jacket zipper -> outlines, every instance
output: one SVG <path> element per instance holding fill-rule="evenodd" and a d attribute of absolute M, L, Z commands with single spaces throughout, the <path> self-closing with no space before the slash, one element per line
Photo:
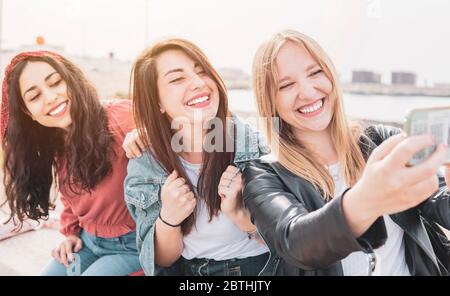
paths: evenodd
<path fill-rule="evenodd" d="M 259 237 L 263 240 L 265 245 L 266 245 L 268 250 L 269 250 L 269 257 L 264 266 L 258 274 L 259 277 L 264 270 L 265 270 L 272 258 L 272 254 L 271 250 L 269 246 L 262 235 L 260 233 L 257 227 L 256 230 L 256 231 Z"/>
<path fill-rule="evenodd" d="M 364 249 L 368 251 L 362 251 L 367 254 L 368 258 L 368 265 L 369 263 L 368 270 L 368 276 L 373 276 L 373 274 L 376 268 L 378 261 L 377 263 L 377 258 L 372 246 L 367 240 L 363 239 L 362 242 L 363 242 L 365 247 Z"/>
<path fill-rule="evenodd" d="M 369 259 L 369 265 L 368 276 L 373 276 L 373 271 L 374 273 L 377 263 L 377 258 L 374 252 L 372 251 L 367 254 Z"/>

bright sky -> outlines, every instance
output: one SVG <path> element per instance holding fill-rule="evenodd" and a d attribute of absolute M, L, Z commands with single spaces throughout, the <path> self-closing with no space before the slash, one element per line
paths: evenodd
<path fill-rule="evenodd" d="M 37 35 L 43 35 L 48 43 L 63 46 L 69 53 L 105 56 L 112 50 L 118 58 L 133 60 L 145 46 L 154 40 L 166 36 L 176 36 L 188 38 L 197 43 L 207 54 L 217 67 L 238 67 L 250 73 L 253 56 L 259 44 L 280 29 L 293 28 L 310 35 L 318 41 L 332 57 L 340 73 L 346 78 L 352 69 L 368 69 L 383 73 L 388 80 L 390 70 L 402 70 L 413 71 L 419 74 L 419 82 L 450 82 L 450 0 L 347 0 L 343 1 L 329 0 L 191 0 L 46 0 L 33 1 L 25 0 L 3 0 L 3 37 L 2 48 L 16 48 L 23 44 L 33 43 Z M 148 6 L 148 25 L 146 30 L 146 2 Z"/>

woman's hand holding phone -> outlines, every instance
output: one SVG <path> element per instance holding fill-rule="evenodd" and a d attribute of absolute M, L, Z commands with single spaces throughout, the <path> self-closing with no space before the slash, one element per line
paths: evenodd
<path fill-rule="evenodd" d="M 375 149 L 369 158 L 362 176 L 358 182 L 346 193 L 343 199 L 343 206 L 344 214 L 349 225 L 356 237 L 362 235 L 378 217 L 387 214 L 398 213 L 418 205 L 438 190 L 438 183 L 437 172 L 439 168 L 445 162 L 447 146 L 441 144 L 430 157 L 418 165 L 414 166 L 408 166 L 410 160 L 415 153 L 434 144 L 433 136 L 426 135 L 407 137 L 403 134 L 399 134 L 388 139 Z"/>

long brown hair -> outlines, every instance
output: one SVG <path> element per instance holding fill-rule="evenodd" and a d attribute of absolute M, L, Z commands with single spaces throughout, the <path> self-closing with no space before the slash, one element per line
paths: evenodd
<path fill-rule="evenodd" d="M 132 73 L 132 84 L 133 110 L 138 130 L 146 147 L 151 147 L 151 153 L 164 169 L 169 173 L 175 170 L 184 178 L 192 191 L 194 186 L 190 182 L 176 153 L 172 150 L 171 141 L 173 134 L 171 127 L 171 120 L 167 114 L 160 113 L 159 104 L 160 100 L 157 84 L 158 76 L 156 61 L 161 54 L 169 50 L 180 50 L 200 65 L 208 76 L 212 78 L 218 87 L 220 103 L 216 117 L 222 121 L 224 129 L 222 134 L 224 138 L 222 142 L 224 146 L 212 152 L 203 151 L 203 167 L 200 175 L 198 187 L 199 195 L 204 199 L 208 209 L 210 221 L 220 211 L 220 198 L 218 194 L 218 185 L 222 174 L 228 166 L 232 164 L 234 159 L 234 152 L 226 151 L 225 146 L 229 132 L 225 123 L 229 116 L 227 92 L 224 83 L 203 52 L 193 43 L 183 39 L 172 38 L 160 41 L 144 51 L 135 62 Z M 193 213 L 181 225 L 183 234 L 189 233 L 195 223 L 195 209 Z"/>
<path fill-rule="evenodd" d="M 64 194 L 72 193 L 77 194 L 93 189 L 112 170 L 111 155 L 114 140 L 108 128 L 106 113 L 99 100 L 96 90 L 85 77 L 80 69 L 62 56 L 57 60 L 49 56 L 35 57 L 30 56 L 18 63 L 8 77 L 9 122 L 6 132 L 6 139 L 3 145 L 4 151 L 4 160 L 3 164 L 6 201 L 11 209 L 10 220 L 16 217 L 19 221 L 18 229 L 22 226 L 22 222 L 26 218 L 37 220 L 48 217 L 48 213 L 52 206 L 50 199 L 50 188 L 56 176 L 64 170 L 59 187 L 71 189 Z M 73 122 L 67 132 L 61 129 L 44 126 L 33 120 L 26 112 L 26 108 L 20 90 L 19 79 L 28 62 L 46 62 L 53 67 L 67 84 L 67 94 L 71 101 L 70 114 Z"/>
<path fill-rule="evenodd" d="M 342 92 L 334 66 L 330 59 L 320 46 L 312 38 L 293 30 L 286 30 L 276 34 L 268 41 L 261 45 L 255 56 L 253 64 L 253 88 L 257 100 L 260 116 L 267 118 L 266 131 L 270 143 L 279 143 L 279 149 L 273 148 L 273 151 L 278 151 L 278 159 L 281 164 L 296 175 L 307 180 L 323 193 L 326 198 L 330 198 L 334 195 L 335 185 L 332 177 L 326 168 L 316 160 L 313 154 L 300 142 L 296 139 L 289 125 L 281 120 L 281 127 L 278 131 L 272 124 L 271 117 L 279 117 L 276 107 L 275 100 L 278 91 L 276 58 L 281 47 L 289 41 L 305 47 L 306 49 L 321 67 L 325 74 L 332 83 L 333 88 L 329 98 L 335 101 L 332 119 L 330 123 L 332 139 L 336 146 L 339 162 L 343 170 L 343 177 L 349 186 L 355 184 L 363 170 L 365 165 L 365 161 L 358 144 L 362 131 L 359 125 L 347 120 L 343 106 Z"/>

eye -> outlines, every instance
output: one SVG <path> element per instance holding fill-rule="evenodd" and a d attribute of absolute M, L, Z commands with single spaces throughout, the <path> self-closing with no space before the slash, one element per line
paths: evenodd
<path fill-rule="evenodd" d="M 291 82 L 286 84 L 285 84 L 279 87 L 279 90 L 282 90 L 287 88 L 293 85 L 294 83 L 295 82 Z"/>
<path fill-rule="evenodd" d="M 55 83 L 50 84 L 50 87 L 54 87 L 59 85 L 60 84 L 62 80 L 60 79 L 54 82 Z"/>
<path fill-rule="evenodd" d="M 175 83 L 183 80 L 184 78 L 185 77 L 181 77 L 174 79 L 169 82 L 170 83 Z"/>
<path fill-rule="evenodd" d="M 206 74 L 206 72 L 204 68 L 199 64 L 196 64 L 194 68 L 195 73 L 198 75 L 202 75 Z"/>
<path fill-rule="evenodd" d="M 40 93 L 37 93 L 37 94 L 30 98 L 29 101 L 30 102 L 31 102 L 37 99 L 40 95 Z"/>
<path fill-rule="evenodd" d="M 311 77 L 318 75 L 318 74 L 323 72 L 323 70 L 321 69 L 319 69 L 315 71 L 310 74 L 310 78 Z"/>

